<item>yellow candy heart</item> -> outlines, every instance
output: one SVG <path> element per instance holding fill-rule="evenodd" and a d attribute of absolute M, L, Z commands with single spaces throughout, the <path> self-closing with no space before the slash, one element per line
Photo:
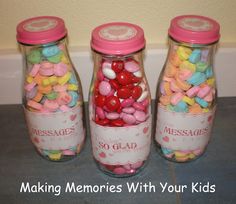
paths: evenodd
<path fill-rule="evenodd" d="M 67 72 L 64 76 L 60 77 L 58 77 L 58 82 L 61 86 L 62 85 L 66 84 L 69 80 L 71 76 L 71 72 Z"/>
<path fill-rule="evenodd" d="M 26 80 L 28 83 L 32 83 L 33 81 L 33 77 L 32 76 L 28 76 L 26 79 Z"/>
<path fill-rule="evenodd" d="M 78 85 L 72 84 L 68 84 L 67 86 L 67 90 L 71 91 L 75 91 L 78 90 Z"/>
<path fill-rule="evenodd" d="M 189 98 L 191 97 L 184 96 L 182 99 L 183 101 L 192 106 L 195 102 L 194 98 Z"/>
<path fill-rule="evenodd" d="M 186 47 L 184 47 L 180 46 L 177 50 L 177 53 L 180 59 L 183 60 L 187 60 L 189 57 L 192 51 L 192 50 Z"/>
<path fill-rule="evenodd" d="M 181 68 L 179 69 L 187 69 L 194 73 L 196 70 L 196 65 L 191 63 L 188 61 L 183 61 L 185 62 L 181 63 L 179 67 Z"/>
<path fill-rule="evenodd" d="M 50 154 L 48 155 L 51 160 L 57 161 L 61 159 L 61 155 L 63 155 L 61 153 L 57 153 L 55 154 Z"/>

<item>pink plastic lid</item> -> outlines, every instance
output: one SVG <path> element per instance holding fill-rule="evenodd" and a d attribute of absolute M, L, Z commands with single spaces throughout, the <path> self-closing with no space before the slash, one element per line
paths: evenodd
<path fill-rule="evenodd" d="M 122 22 L 112 22 L 114 23 L 110 23 L 104 24 L 95 28 L 92 33 L 91 47 L 95 50 L 102 53 L 107 54 L 123 55 L 135 52 L 143 48 L 144 48 L 145 44 L 144 32 L 142 28 L 136 25 L 128 23 Z"/>
<path fill-rule="evenodd" d="M 179 16 L 172 19 L 171 24 L 169 30 L 169 35 L 178 41 L 197 44 L 209 44 L 218 41 L 220 37 L 220 25 L 214 20 L 207 17 L 194 15 L 182 15 L 184 16 Z"/>
<path fill-rule="evenodd" d="M 36 17 L 28 19 L 25 20 L 18 24 L 17 29 L 17 38 L 18 42 L 28 44 L 43 44 L 52 42 L 60 39 L 64 37 L 67 33 L 64 22 L 61 18 L 52 16 L 39 16 L 41 17 Z"/>

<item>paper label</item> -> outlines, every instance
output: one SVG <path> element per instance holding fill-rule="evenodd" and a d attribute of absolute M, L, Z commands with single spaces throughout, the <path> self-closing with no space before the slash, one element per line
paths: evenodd
<path fill-rule="evenodd" d="M 90 120 L 91 126 L 91 136 L 92 140 L 93 152 L 95 159 L 99 161 L 104 164 L 115 165 L 124 165 L 128 163 L 132 164 L 137 162 L 146 160 L 148 156 L 150 151 L 151 137 L 151 114 L 148 120 L 138 125 L 133 126 L 119 127 L 108 127 L 97 125 L 94 121 Z"/>
<path fill-rule="evenodd" d="M 41 19 L 32 20 L 28 22 L 24 25 L 24 29 L 27 31 L 32 32 L 38 32 L 50 30 L 56 27 L 58 23 L 55 19 L 45 18 L 39 18 Z"/>
<path fill-rule="evenodd" d="M 85 136 L 84 131 L 82 117 L 83 119 L 82 112 L 82 108 L 79 106 L 73 108 L 66 112 L 46 113 L 42 113 L 32 112 L 26 109 L 25 110 L 25 114 L 30 137 L 35 146 L 39 148 L 50 150 L 59 150 L 68 149 L 77 145 L 83 142 Z"/>
<path fill-rule="evenodd" d="M 122 25 L 115 25 L 111 26 L 108 26 L 100 30 L 99 33 L 100 37 L 101 37 L 107 40 L 120 41 L 127 40 L 132 38 L 137 35 L 137 31 L 134 27 Z"/>
<path fill-rule="evenodd" d="M 178 25 L 185 29 L 192 31 L 208 31 L 212 29 L 213 28 L 213 24 L 208 20 L 192 17 L 184 17 L 186 18 L 182 18 L 178 21 Z"/>
<path fill-rule="evenodd" d="M 197 114 L 183 113 L 174 112 L 167 110 L 159 104 L 158 109 L 157 122 L 155 140 L 163 147 L 168 148 L 174 150 L 184 150 L 182 151 L 191 150 L 202 149 L 208 144 L 210 137 L 212 127 L 213 119 L 214 121 L 215 107 L 213 110 L 206 113 Z"/>

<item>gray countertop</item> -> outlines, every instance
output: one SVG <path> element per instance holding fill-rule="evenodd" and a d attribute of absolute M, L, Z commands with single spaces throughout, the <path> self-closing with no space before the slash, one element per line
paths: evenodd
<path fill-rule="evenodd" d="M 24 115 L 21 105 L 0 105 L 0 126 L 1 130 L 0 149 L 0 203 L 82 203 L 133 203 L 137 204 L 142 203 L 192 203 L 206 203 L 210 204 L 225 203 L 236 203 L 236 111 L 236 98 L 219 98 L 215 123 L 212 134 L 212 138 L 206 153 L 202 157 L 195 161 L 184 164 L 178 164 L 167 161 L 159 156 L 155 149 L 155 145 L 152 143 L 152 149 L 149 161 L 145 169 L 137 175 L 132 177 L 120 179 L 110 177 L 105 175 L 98 170 L 93 160 L 91 151 L 90 138 L 88 134 L 86 144 L 80 156 L 73 160 L 62 163 L 49 162 L 40 157 L 35 151 L 29 139 L 24 119 Z M 121 192 L 85 192 L 65 192 L 66 185 L 72 185 L 74 181 L 75 187 L 90 185 L 96 190 L 98 186 L 105 185 L 108 189 L 112 184 L 116 188 L 121 187 Z M 24 193 L 19 193 L 23 181 L 26 185 L 27 181 L 31 186 L 40 184 L 48 187 L 50 185 L 55 187 L 55 190 L 61 195 L 55 196 L 56 192 Z M 128 185 L 135 185 L 140 184 L 154 185 L 150 192 L 144 192 L 144 187 L 142 188 L 143 192 L 128 192 Z M 161 185 L 165 185 L 165 182 L 168 186 L 175 185 L 177 187 L 186 185 L 187 186 L 182 193 L 163 191 Z M 199 192 L 191 193 L 191 187 L 192 183 Z M 214 188 L 216 192 L 202 192 L 208 190 L 208 186 Z M 61 191 L 56 190 L 59 185 Z"/>

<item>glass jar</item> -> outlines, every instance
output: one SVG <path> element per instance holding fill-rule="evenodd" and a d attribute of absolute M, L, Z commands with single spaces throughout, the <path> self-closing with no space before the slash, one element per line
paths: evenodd
<path fill-rule="evenodd" d="M 95 160 L 101 171 L 111 176 L 118 177 L 125 177 L 133 175 L 139 172 L 143 168 L 147 161 L 150 150 L 151 138 L 151 100 L 149 88 L 144 72 L 142 54 L 145 44 L 144 34 L 143 30 L 139 26 L 127 23 L 108 23 L 95 28 L 92 33 L 92 38 L 91 45 L 93 50 L 94 62 L 94 71 L 91 85 L 89 101 L 90 125 L 93 154 Z"/>
<path fill-rule="evenodd" d="M 75 157 L 79 154 L 83 145 L 85 137 L 85 133 L 83 121 L 83 99 L 81 85 L 78 75 L 71 61 L 67 48 L 67 31 L 63 20 L 57 17 L 49 16 L 42 16 L 25 20 L 17 25 L 17 39 L 24 57 L 24 76 L 23 99 L 23 105 L 29 134 L 31 140 L 38 152 L 42 157 L 51 161 L 63 161 L 71 159 Z"/>
<path fill-rule="evenodd" d="M 217 95 L 215 78 L 213 66 L 213 61 L 217 42 L 220 36 L 219 31 L 219 24 L 214 20 L 201 16 L 188 15 L 176 17 L 172 20 L 169 31 L 169 52 L 164 66 L 159 78 L 157 93 L 157 111 L 156 132 L 155 137 L 160 154 L 165 158 L 171 161 L 180 162 L 185 162 L 193 160 L 203 154 L 209 142 L 216 108 L 216 99 Z"/>

